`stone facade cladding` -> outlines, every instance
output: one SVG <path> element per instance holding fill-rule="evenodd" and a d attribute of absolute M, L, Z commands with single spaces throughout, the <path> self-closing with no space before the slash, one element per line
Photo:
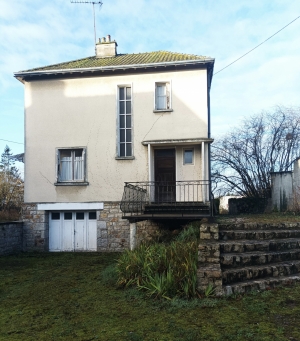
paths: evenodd
<path fill-rule="evenodd" d="M 16 253 L 23 251 L 23 244 L 22 246 L 23 238 L 23 223 L 21 222 L 8 222 L 6 223 L 0 223 L 0 255 L 6 255 Z"/>
<path fill-rule="evenodd" d="M 104 209 L 97 212 L 97 251 L 102 252 L 120 252 L 130 247 L 129 243 L 130 233 L 130 225 L 128 219 L 122 219 L 122 215 L 119 202 L 104 202 Z M 38 211 L 36 202 L 30 204 L 24 204 L 23 209 L 23 220 L 24 224 L 23 233 L 23 247 L 24 251 L 49 251 L 49 211 Z M 150 240 L 159 235 L 159 225 L 151 221 L 143 221 L 137 223 L 137 245 L 143 240 Z"/>
<path fill-rule="evenodd" d="M 23 222 L 23 251 L 49 251 L 49 213 L 46 211 L 37 211 L 37 204 L 33 203 L 28 204 L 26 202 L 23 206 L 22 214 Z"/>
<path fill-rule="evenodd" d="M 219 228 L 217 224 L 211 224 L 205 223 L 200 225 L 200 242 L 198 246 L 198 267 L 197 274 L 198 288 L 199 292 L 205 292 L 206 288 L 210 285 L 215 289 L 215 294 L 219 296 L 223 295 L 222 280 L 222 274 L 220 260 Z"/>
<path fill-rule="evenodd" d="M 130 228 L 130 222 L 126 219 L 122 219 L 122 213 L 120 209 L 120 202 L 104 202 L 104 208 L 100 211 L 98 235 L 97 246 L 98 251 L 122 251 L 129 248 Z M 159 224 L 149 220 L 137 222 L 137 236 L 136 234 L 137 245 L 139 245 L 142 241 L 155 239 L 159 234 Z"/>

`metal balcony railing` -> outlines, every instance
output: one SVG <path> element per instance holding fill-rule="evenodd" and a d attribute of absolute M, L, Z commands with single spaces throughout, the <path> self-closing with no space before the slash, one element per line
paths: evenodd
<path fill-rule="evenodd" d="M 120 208 L 124 215 L 128 214 L 135 215 L 143 214 L 150 207 L 156 207 L 159 209 L 160 205 L 175 210 L 182 209 L 185 207 L 194 207 L 200 204 L 209 204 L 210 198 L 209 193 L 210 181 L 193 180 L 188 181 L 163 181 L 157 182 L 153 181 L 143 182 L 125 182 L 123 195 Z"/>

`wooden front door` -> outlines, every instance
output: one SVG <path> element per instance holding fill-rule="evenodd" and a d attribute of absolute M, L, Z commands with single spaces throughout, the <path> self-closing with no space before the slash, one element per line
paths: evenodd
<path fill-rule="evenodd" d="M 174 202 L 176 199 L 176 181 L 175 158 L 175 149 L 158 149 L 154 151 L 155 176 L 155 201 L 159 203 L 170 202 Z"/>

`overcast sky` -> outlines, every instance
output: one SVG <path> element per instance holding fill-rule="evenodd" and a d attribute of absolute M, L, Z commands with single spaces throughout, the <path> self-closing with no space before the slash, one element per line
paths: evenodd
<path fill-rule="evenodd" d="M 209 56 L 215 58 L 215 73 L 272 35 L 300 15 L 300 0 L 118 0 L 103 0 L 103 7 L 95 6 L 97 37 L 109 35 L 118 42 L 118 53 L 134 53 L 160 50 Z M 13 0 L 0 0 L 0 153 L 7 143 L 15 154 L 23 152 L 24 148 L 23 117 L 23 85 L 13 77 L 13 72 L 46 65 L 58 63 L 94 55 L 93 9 L 91 4 L 73 4 L 68 0 Z M 216 137 L 238 124 L 242 118 L 266 110 L 271 110 L 275 105 L 300 106 L 300 18 L 271 39 L 236 63 L 217 74 L 213 78 L 211 93 L 212 136 Z M 20 143 L 2 141 L 3 139 Z"/>

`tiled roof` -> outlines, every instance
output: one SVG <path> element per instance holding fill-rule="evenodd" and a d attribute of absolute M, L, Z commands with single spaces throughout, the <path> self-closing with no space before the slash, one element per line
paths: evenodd
<path fill-rule="evenodd" d="M 68 62 L 61 63 L 37 68 L 21 71 L 22 72 L 49 71 L 51 70 L 76 69 L 88 68 L 107 67 L 118 67 L 123 66 L 150 64 L 171 62 L 192 61 L 212 61 L 213 59 L 209 57 L 187 54 L 176 53 L 165 51 L 158 51 L 154 52 L 133 54 L 119 54 L 113 57 L 98 58 L 94 56 Z"/>

